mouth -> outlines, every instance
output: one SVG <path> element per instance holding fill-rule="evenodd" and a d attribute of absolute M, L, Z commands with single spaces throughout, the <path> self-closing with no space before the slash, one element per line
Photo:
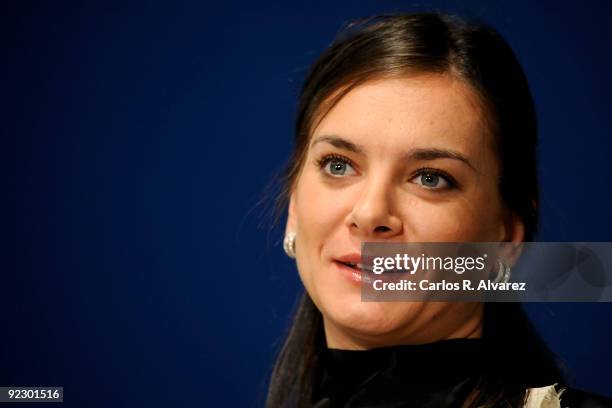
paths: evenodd
<path fill-rule="evenodd" d="M 369 265 L 361 263 L 358 263 L 346 261 L 341 261 L 337 260 L 334 262 L 341 264 L 350 268 L 358 272 L 372 273 L 373 269 L 373 267 Z"/>
<path fill-rule="evenodd" d="M 371 267 L 369 271 L 367 270 L 368 266 L 357 262 L 334 260 L 335 265 L 350 282 L 359 286 L 364 283 L 368 284 L 372 282 L 375 275 L 371 271 Z"/>

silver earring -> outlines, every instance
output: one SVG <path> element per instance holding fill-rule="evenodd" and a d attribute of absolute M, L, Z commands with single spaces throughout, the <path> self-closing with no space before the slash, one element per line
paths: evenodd
<path fill-rule="evenodd" d="M 503 261 L 500 259 L 498 259 L 498 263 L 499 267 L 498 272 L 493 282 L 496 283 L 505 283 L 509 282 L 510 278 L 511 270 L 509 266 Z"/>
<path fill-rule="evenodd" d="M 283 243 L 283 248 L 288 257 L 293 258 L 293 260 L 296 256 L 295 251 L 295 245 L 296 233 L 294 232 L 290 232 L 285 235 Z"/>

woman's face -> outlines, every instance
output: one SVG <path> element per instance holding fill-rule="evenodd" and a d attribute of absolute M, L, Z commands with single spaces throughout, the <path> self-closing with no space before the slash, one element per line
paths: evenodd
<path fill-rule="evenodd" d="M 384 345 L 431 342 L 445 338 L 478 336 L 481 328 L 482 303 L 361 302 L 360 281 L 337 261 L 341 258 L 360 254 L 362 242 L 460 242 L 522 240 L 522 224 L 504 210 L 498 190 L 499 165 L 481 106 L 473 90 L 465 83 L 447 76 L 431 74 L 402 78 L 386 78 L 369 81 L 351 90 L 328 112 L 311 133 L 307 154 L 290 199 L 287 232 L 296 232 L 296 259 L 300 276 L 307 291 L 322 314 L 329 347 L 341 348 L 365 348 Z"/>

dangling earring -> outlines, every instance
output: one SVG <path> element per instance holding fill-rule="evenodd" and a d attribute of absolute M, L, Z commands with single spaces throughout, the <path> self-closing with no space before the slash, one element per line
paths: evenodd
<path fill-rule="evenodd" d="M 283 248 L 287 256 L 293 259 L 296 257 L 295 250 L 295 245 L 296 233 L 294 232 L 290 232 L 285 235 L 283 243 Z"/>
<path fill-rule="evenodd" d="M 511 270 L 509 266 L 502 260 L 498 259 L 499 270 L 493 282 L 496 283 L 507 283 L 510 279 Z"/>

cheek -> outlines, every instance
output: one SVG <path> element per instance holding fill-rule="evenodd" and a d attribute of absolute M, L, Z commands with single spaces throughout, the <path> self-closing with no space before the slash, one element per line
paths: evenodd
<path fill-rule="evenodd" d="M 317 274 L 322 267 L 324 248 L 329 242 L 335 238 L 345 219 L 351 199 L 346 191 L 338 190 L 331 190 L 323 185 L 316 174 L 305 174 L 298 184 L 296 195 L 297 236 L 296 247 L 299 274 L 307 290 L 316 298 L 316 294 L 312 293 L 313 285 Z"/>
<path fill-rule="evenodd" d="M 343 192 L 328 192 L 314 176 L 305 176 L 301 182 L 296 195 L 296 210 L 298 221 L 298 233 L 302 240 L 302 244 L 307 253 L 310 253 L 317 248 L 317 244 L 321 246 L 332 230 L 342 223 L 346 209 L 347 197 L 342 198 Z"/>
<path fill-rule="evenodd" d="M 407 239 L 414 242 L 428 242 L 435 241 L 442 242 L 465 241 L 497 241 L 499 237 L 500 219 L 500 212 L 497 200 L 486 200 L 477 194 L 469 198 L 463 198 L 446 202 L 429 202 L 415 199 L 411 206 L 405 208 L 405 218 L 407 230 Z"/>

